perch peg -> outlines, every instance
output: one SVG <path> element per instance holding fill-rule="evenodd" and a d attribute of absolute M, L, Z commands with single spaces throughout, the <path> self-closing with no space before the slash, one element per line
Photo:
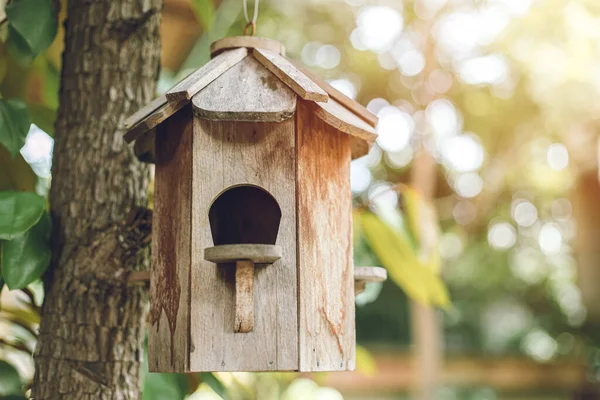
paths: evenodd
<path fill-rule="evenodd" d="M 387 278 L 387 272 L 384 268 L 380 267 L 354 267 L 354 279 L 355 295 L 356 295 L 364 291 L 366 286 L 366 283 L 371 282 L 384 282 Z"/>
<path fill-rule="evenodd" d="M 275 245 L 257 244 L 231 244 L 229 245 L 222 245 L 206 248 L 204 254 L 205 260 L 219 264 L 224 263 L 235 263 L 236 267 L 235 278 L 235 322 L 234 326 L 235 332 L 242 333 L 252 332 L 254 325 L 254 264 L 271 264 L 280 259 L 282 252 L 281 247 Z"/>

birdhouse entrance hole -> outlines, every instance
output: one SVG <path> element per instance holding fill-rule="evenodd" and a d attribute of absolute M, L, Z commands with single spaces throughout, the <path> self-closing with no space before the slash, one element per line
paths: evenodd
<path fill-rule="evenodd" d="M 253 330 L 254 324 L 254 267 L 255 263 L 266 264 L 271 264 L 281 258 L 281 247 L 275 246 L 281 218 L 281 210 L 277 202 L 270 193 L 260 187 L 247 185 L 231 187 L 218 196 L 214 201 L 209 210 L 209 218 L 213 240 L 215 246 L 205 249 L 205 259 L 217 263 L 235 263 L 235 332 L 247 333 Z"/>
<path fill-rule="evenodd" d="M 275 244 L 281 218 L 281 210 L 277 202 L 269 192 L 257 186 L 242 185 L 232 187 L 221 193 L 214 201 L 209 211 L 209 218 L 214 245 L 245 244 Z"/>

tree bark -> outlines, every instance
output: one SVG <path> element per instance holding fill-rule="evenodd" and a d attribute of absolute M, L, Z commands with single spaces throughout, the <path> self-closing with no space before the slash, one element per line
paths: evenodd
<path fill-rule="evenodd" d="M 53 261 L 45 279 L 46 291 L 35 358 L 36 370 L 32 394 L 35 399 L 140 399 L 140 368 L 143 356 L 142 344 L 145 330 L 146 296 L 141 288 L 127 286 L 126 279 L 132 271 L 148 268 L 148 251 L 143 245 L 146 228 L 143 213 L 130 212 L 147 204 L 149 168 L 137 162 L 130 147 L 123 142 L 120 126 L 125 117 L 153 98 L 159 65 L 159 27 L 161 0 L 71 0 L 68 4 L 59 111 L 57 117 L 50 200 L 53 223 Z"/>

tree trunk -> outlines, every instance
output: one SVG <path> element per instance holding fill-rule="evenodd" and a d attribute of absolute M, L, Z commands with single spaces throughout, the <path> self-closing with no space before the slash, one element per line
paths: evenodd
<path fill-rule="evenodd" d="M 136 161 L 132 151 L 123 141 L 120 126 L 125 117 L 153 98 L 159 65 L 159 27 L 161 0 L 71 0 L 68 5 L 59 110 L 56 129 L 50 200 L 53 223 L 53 258 L 51 267 L 45 279 L 46 295 L 42 311 L 39 339 L 35 354 L 36 372 L 33 385 L 34 399 L 140 399 L 140 368 L 143 356 L 142 344 L 145 330 L 146 296 L 142 289 L 125 285 L 131 271 L 148 268 L 148 250 L 141 250 L 145 228 L 140 214 L 130 212 L 146 205 L 150 170 Z"/>

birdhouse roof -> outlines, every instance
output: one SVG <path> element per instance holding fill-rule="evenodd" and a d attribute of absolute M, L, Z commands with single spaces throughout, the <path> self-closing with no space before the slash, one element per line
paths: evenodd
<path fill-rule="evenodd" d="M 126 119 L 124 126 L 126 130 L 124 138 L 127 143 L 148 137 L 152 130 L 192 101 L 195 114 L 207 119 L 259 121 L 280 121 L 294 115 L 296 102 L 292 93 L 310 103 L 316 116 L 339 131 L 350 135 L 353 159 L 366 154 L 376 139 L 375 127 L 377 123 L 377 117 L 361 105 L 299 65 L 286 58 L 284 46 L 277 41 L 255 37 L 231 37 L 214 42 L 211 47 L 212 57 L 210 61 L 183 79 L 169 90 Z M 240 85 L 245 85 L 253 90 L 240 90 Z M 217 80 L 220 85 L 210 85 Z"/>

